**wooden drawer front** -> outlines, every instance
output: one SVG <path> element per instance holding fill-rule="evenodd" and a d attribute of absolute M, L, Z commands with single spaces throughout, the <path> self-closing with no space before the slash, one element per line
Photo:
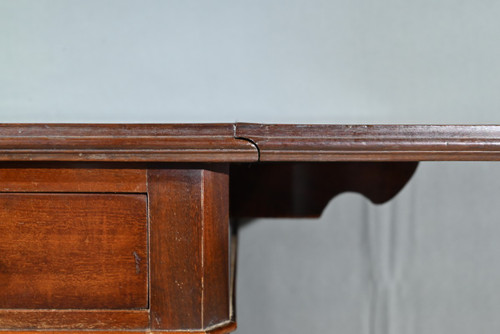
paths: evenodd
<path fill-rule="evenodd" d="M 145 194 L 53 194 L 49 193 L 35 194 L 5 193 L 0 195 L 0 308 L 85 309 L 139 309 L 148 307 L 147 214 L 147 199 Z"/>

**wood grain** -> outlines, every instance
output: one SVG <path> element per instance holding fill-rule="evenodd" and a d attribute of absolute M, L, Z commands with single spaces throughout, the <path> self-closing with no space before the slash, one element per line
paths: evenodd
<path fill-rule="evenodd" d="M 151 325 L 151 329 L 184 329 L 201 328 L 202 269 L 201 264 L 202 259 L 201 238 L 202 229 L 201 184 L 201 170 L 148 170 L 148 185 L 150 221 L 150 254 L 151 286 L 150 291 Z"/>
<path fill-rule="evenodd" d="M 198 330 L 229 320 L 228 239 L 228 180 L 227 167 L 223 166 L 214 170 L 202 169 L 168 169 L 150 170 L 148 175 L 151 245 L 151 328 L 166 330 Z"/>
<path fill-rule="evenodd" d="M 228 167 L 224 165 L 210 170 L 203 170 L 202 200 L 203 214 L 203 291 L 202 328 L 207 328 L 213 326 L 230 319 L 229 314 L 230 301 L 229 292 L 230 290 L 229 281 L 229 172 Z"/>
<path fill-rule="evenodd" d="M 45 333 L 55 330 L 60 334 L 59 330 L 77 329 L 84 330 L 94 330 L 98 329 L 115 330 L 132 330 L 147 329 L 149 318 L 149 312 L 146 310 L 30 310 L 0 309 L 0 332 L 4 332 L 10 330 L 15 330 L 15 333 L 20 333 L 16 330 L 44 330 Z"/>
<path fill-rule="evenodd" d="M 236 123 L 232 124 L 6 124 L 0 125 L 0 161 L 108 161 L 137 162 L 244 162 L 265 161 L 407 161 L 462 160 L 500 160 L 500 126 L 496 125 L 310 125 L 256 124 Z"/>
<path fill-rule="evenodd" d="M 142 166 L 135 166 L 131 164 L 124 166 L 114 164 L 78 163 L 0 163 L 0 192 L 113 192 L 144 193 L 147 191 L 146 182 L 146 169 Z"/>
<path fill-rule="evenodd" d="M 500 125 L 289 125 L 236 123 L 224 124 L 0 124 L 0 229 L 0 309 L 0 327 L 21 330 L 125 330 L 142 332 L 161 331 L 181 333 L 223 333 L 236 328 L 229 315 L 228 244 L 227 240 L 229 187 L 231 191 L 231 214 L 236 217 L 295 217 L 318 216 L 331 198 L 343 191 L 358 191 L 375 203 L 382 203 L 396 194 L 410 178 L 418 161 L 450 160 L 500 160 Z M 232 164 L 229 186 L 227 164 Z"/>
<path fill-rule="evenodd" d="M 2 124 L 0 128 L 0 161 L 107 161 L 194 162 L 257 161 L 257 150 L 251 143 L 245 140 L 234 138 L 234 124 Z"/>
<path fill-rule="evenodd" d="M 169 331 L 161 330 L 139 330 L 144 321 L 147 316 L 147 311 L 115 311 L 111 314 L 108 312 L 95 312 L 91 311 L 87 312 L 65 312 L 66 314 L 61 316 L 62 319 L 83 319 L 83 321 L 89 320 L 90 324 L 95 323 L 96 320 L 102 323 L 106 323 L 110 326 L 111 330 L 101 330 L 97 324 L 96 328 L 81 330 L 77 329 L 73 330 L 54 328 L 42 330 L 4 330 L 0 329 L 0 333 L 25 334 L 53 333 L 54 334 L 115 334 L 119 333 L 134 334 L 166 333 L 181 334 L 224 334 L 232 332 L 237 329 L 236 323 L 231 321 L 203 330 L 197 330 L 181 331 L 175 330 Z M 120 321 L 128 321 L 129 326 L 125 325 L 122 330 L 115 328 L 116 325 L 114 317 L 117 318 L 120 314 Z M 2 318 L 2 310 L 0 310 L 0 321 Z M 23 315 L 24 312 L 16 312 L 15 313 Z M 14 312 L 6 312 L 12 315 Z M 132 324 L 131 320 L 136 322 Z M 93 315 L 94 321 L 91 320 Z M 41 314 L 44 312 L 38 312 Z"/>
<path fill-rule="evenodd" d="M 235 132 L 237 137 L 244 138 L 255 143 L 260 153 L 260 161 L 429 161 L 444 160 L 448 161 L 469 160 L 475 160 L 496 161 L 500 160 L 500 126 L 496 125 L 304 125 L 253 124 L 237 123 Z"/>
<path fill-rule="evenodd" d="M 83 194 L 13 194 L 0 194 L 0 304 L 0 308 L 52 309 L 133 309 L 148 307 L 147 278 L 147 203 L 145 195 Z"/>

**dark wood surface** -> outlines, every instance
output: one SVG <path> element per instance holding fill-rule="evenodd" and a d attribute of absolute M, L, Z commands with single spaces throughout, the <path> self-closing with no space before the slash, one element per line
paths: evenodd
<path fill-rule="evenodd" d="M 302 125 L 229 123 L 225 124 L 8 124 L 0 125 L 0 161 L 96 161 L 157 162 L 243 162 L 266 161 L 406 161 L 449 160 L 500 160 L 500 126 L 496 125 Z"/>
<path fill-rule="evenodd" d="M 229 183 L 227 166 L 220 166 L 213 170 L 197 168 L 174 169 L 170 168 L 149 170 L 148 174 L 151 250 L 151 328 L 163 330 L 182 330 L 208 328 L 218 323 L 229 321 L 228 219 L 228 193 Z"/>
<path fill-rule="evenodd" d="M 229 274 L 229 172 L 227 164 L 203 170 L 202 202 L 203 210 L 203 230 L 202 234 L 203 262 L 203 291 L 202 328 L 210 328 L 222 322 L 226 322 L 230 320 L 230 300 L 229 293 L 230 289 Z"/>
<path fill-rule="evenodd" d="M 360 193 L 376 204 L 380 204 L 390 200 L 400 191 L 411 178 L 417 167 L 418 162 L 275 162 L 271 163 L 245 164 L 232 164 L 231 169 L 231 181 L 230 185 L 231 195 L 231 216 L 237 218 L 280 217 L 292 217 L 296 218 L 313 217 L 319 217 L 332 198 L 347 191 Z"/>
<path fill-rule="evenodd" d="M 283 125 L 261 124 L 236 124 L 236 136 L 250 140 L 258 147 L 260 154 L 260 161 L 433 161 L 446 160 L 450 161 L 467 160 L 500 160 L 500 126 L 496 125 Z"/>
<path fill-rule="evenodd" d="M 0 331 L 59 331 L 63 333 L 79 330 L 89 332 L 97 330 L 116 331 L 195 333 L 224 333 L 234 330 L 236 325 L 230 311 L 228 230 L 229 210 L 234 217 L 295 217 L 318 216 L 331 198 L 344 191 L 360 192 L 375 203 L 381 203 L 393 197 L 411 177 L 419 160 L 500 160 L 500 126 L 490 125 L 427 126 L 423 125 L 277 125 L 235 123 L 229 124 L 0 124 L 0 319 Z"/>
<path fill-rule="evenodd" d="M 1 224 L 0 245 L 0 308 L 49 309 L 133 309 L 148 308 L 147 276 L 147 208 L 146 195 L 84 194 L 15 194 L 0 194 L 0 220 Z"/>
<path fill-rule="evenodd" d="M 19 309 L 0 309 L 0 332 L 5 333 L 11 331 L 18 334 L 18 330 L 31 330 L 30 333 L 59 333 L 60 330 L 80 330 L 80 333 L 87 333 L 87 330 L 119 330 L 123 331 L 134 330 L 147 329 L 149 324 L 149 310 L 70 310 L 38 309 L 33 310 Z"/>
<path fill-rule="evenodd" d="M 150 233 L 151 252 L 150 257 L 151 283 L 151 327 L 158 329 L 188 329 L 201 328 L 202 269 L 201 230 L 201 170 L 170 170 L 151 170 L 148 175 L 149 193 Z"/>
<path fill-rule="evenodd" d="M 46 331 L 29 331 L 25 330 L 5 331 L 1 331 L 2 333 L 23 334 L 51 333 L 56 334 L 116 334 L 120 333 L 133 334 L 140 334 L 163 333 L 186 334 L 224 334 L 229 333 L 234 331 L 237 327 L 235 322 L 227 322 L 215 327 L 203 330 L 173 331 L 175 332 L 161 331 L 142 330 L 132 329 L 121 330 L 118 328 L 113 328 L 110 330 L 101 330 L 97 328 L 90 330 L 77 330 L 79 329 L 72 330 L 62 329 Z"/>
<path fill-rule="evenodd" d="M 0 266 L 0 331 L 17 330 L 139 330 L 145 333 L 156 330 L 180 333 L 228 333 L 237 326 L 230 318 L 228 229 L 229 211 L 229 173 L 227 164 L 158 164 L 74 162 L 5 162 L 0 164 Z"/>
<path fill-rule="evenodd" d="M 257 160 L 257 151 L 253 144 L 246 140 L 234 138 L 234 124 L 2 124 L 0 128 L 0 161 L 146 161 L 169 162 L 194 162 L 253 161 Z"/>
<path fill-rule="evenodd" d="M 147 178 L 145 166 L 128 164 L 127 165 L 95 163 L 76 164 L 74 163 L 33 163 L 19 162 L 17 163 L 0 163 L 0 192 L 76 192 L 83 193 L 112 192 L 135 193 L 146 193 L 147 189 Z"/>
<path fill-rule="evenodd" d="M 30 310 L 0 309 L 0 323 L 2 327 L 6 327 L 10 330 L 0 329 L 0 333 L 25 334 L 39 334 L 43 333 L 66 334 L 113 334 L 117 333 L 136 334 L 149 334 L 153 332 L 149 327 L 149 310 L 111 310 L 107 311 L 99 310 L 87 310 L 83 311 L 77 310 Z M 223 334 L 233 332 L 236 328 L 236 323 L 232 321 L 227 321 L 206 329 L 192 330 L 159 331 L 156 333 L 197 334 Z"/>

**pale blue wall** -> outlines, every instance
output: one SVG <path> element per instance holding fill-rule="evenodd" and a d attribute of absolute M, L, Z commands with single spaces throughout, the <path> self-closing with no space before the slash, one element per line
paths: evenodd
<path fill-rule="evenodd" d="M 0 0 L 0 122 L 231 122 L 235 121 L 325 123 L 500 123 L 500 2 L 481 0 L 368 1 L 276 0 L 219 1 L 41 0 Z M 344 194 L 331 203 L 322 219 L 314 221 L 261 220 L 242 229 L 238 294 L 239 333 L 300 333 L 385 334 L 498 333 L 500 329 L 500 268 L 497 263 L 500 255 L 500 208 L 496 199 L 500 189 L 498 164 L 430 164 L 422 164 L 409 186 L 390 204 L 374 207 L 358 195 Z"/>
<path fill-rule="evenodd" d="M 0 0 L 0 110 L 3 122 L 202 122 L 225 121 L 284 122 L 366 122 L 401 123 L 499 122 L 500 46 L 499 2 L 465 0 L 383 1 L 215 0 L 210 1 L 122 0 Z"/>

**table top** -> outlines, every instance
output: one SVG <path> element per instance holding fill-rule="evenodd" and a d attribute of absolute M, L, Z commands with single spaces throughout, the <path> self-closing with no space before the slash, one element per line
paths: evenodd
<path fill-rule="evenodd" d="M 500 126 L 496 125 L 329 125 L 225 123 L 220 124 L 0 124 L 0 161 L 110 161 L 133 162 L 246 162 L 269 161 L 467 161 L 500 161 Z"/>

